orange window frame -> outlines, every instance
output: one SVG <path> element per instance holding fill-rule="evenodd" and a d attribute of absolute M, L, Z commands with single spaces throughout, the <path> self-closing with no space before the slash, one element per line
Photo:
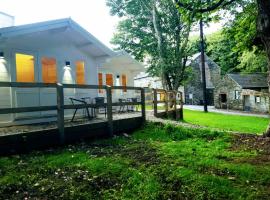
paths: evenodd
<path fill-rule="evenodd" d="M 81 84 L 81 85 L 85 84 L 85 65 L 83 61 L 78 61 L 75 63 L 76 67 L 76 82 L 77 84 Z"/>
<path fill-rule="evenodd" d="M 124 86 L 123 92 L 127 92 L 127 87 L 126 89 L 127 85 L 127 77 L 124 73 L 122 76 L 122 86 Z"/>
<path fill-rule="evenodd" d="M 102 84 L 103 86 L 103 74 L 102 73 L 98 73 L 98 81 L 99 89 L 99 93 L 103 93 Z"/>
<path fill-rule="evenodd" d="M 19 82 L 35 82 L 35 59 L 33 55 L 17 53 L 15 54 L 16 68 L 16 81 Z"/>
<path fill-rule="evenodd" d="M 106 74 L 106 85 L 111 86 L 113 86 L 113 74 Z"/>
<path fill-rule="evenodd" d="M 42 57 L 41 61 L 42 67 L 42 78 L 44 83 L 56 83 L 57 81 L 57 63 L 55 58 Z"/>

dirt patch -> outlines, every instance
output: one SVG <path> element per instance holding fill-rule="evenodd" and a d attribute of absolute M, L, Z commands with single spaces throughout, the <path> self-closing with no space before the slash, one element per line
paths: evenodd
<path fill-rule="evenodd" d="M 132 164 L 136 166 L 136 165 L 140 165 L 143 164 L 146 166 L 155 165 L 160 163 L 160 159 L 156 149 L 148 144 L 143 142 L 142 143 L 138 143 L 132 147 L 126 148 L 121 150 L 123 151 L 119 152 L 121 156 L 125 157 L 130 158 L 133 160 Z"/>
<path fill-rule="evenodd" d="M 49 173 L 46 171 L 42 171 L 35 175 L 35 180 L 27 180 L 23 179 L 20 182 L 3 186 L 0 189 L 0 199 L 86 199 L 90 198 L 99 199 L 103 191 L 111 189 L 120 190 L 123 184 L 119 177 L 112 176 L 110 175 L 96 176 L 92 174 L 86 170 L 82 169 L 71 169 L 65 168 L 52 171 L 54 173 Z"/>
<path fill-rule="evenodd" d="M 270 138 L 256 135 L 246 134 L 235 134 L 234 137 L 231 148 L 231 150 L 235 151 L 240 150 L 247 150 L 249 151 L 254 150 L 259 154 L 255 157 L 238 160 L 236 161 L 239 162 L 246 162 L 257 165 L 258 164 L 266 164 L 270 163 Z"/>

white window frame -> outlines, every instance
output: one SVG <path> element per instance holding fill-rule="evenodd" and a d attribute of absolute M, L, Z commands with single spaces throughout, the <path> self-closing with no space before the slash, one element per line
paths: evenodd
<path fill-rule="evenodd" d="M 234 93 L 234 98 L 235 100 L 239 100 L 241 95 L 239 90 L 235 90 Z"/>
<path fill-rule="evenodd" d="M 261 103 L 261 96 L 255 96 L 255 103 Z"/>

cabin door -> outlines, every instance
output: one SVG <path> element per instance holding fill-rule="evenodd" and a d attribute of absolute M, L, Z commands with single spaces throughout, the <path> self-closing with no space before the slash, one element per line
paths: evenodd
<path fill-rule="evenodd" d="M 244 111 L 251 111 L 251 110 L 250 95 L 244 95 Z"/>
<path fill-rule="evenodd" d="M 13 80 L 17 82 L 22 82 L 35 83 L 38 78 L 37 58 L 33 53 L 27 52 L 15 52 L 13 57 L 14 59 L 14 75 Z M 41 90 L 38 88 L 14 88 L 13 93 L 13 100 L 14 98 L 13 105 L 15 107 L 29 107 L 40 106 L 39 90 Z M 15 119 L 33 118 L 39 116 L 40 116 L 40 112 L 32 112 L 28 113 L 21 113 L 15 114 Z"/>
<path fill-rule="evenodd" d="M 227 94 L 223 93 L 221 94 L 219 94 L 220 106 L 221 109 L 227 109 Z"/>

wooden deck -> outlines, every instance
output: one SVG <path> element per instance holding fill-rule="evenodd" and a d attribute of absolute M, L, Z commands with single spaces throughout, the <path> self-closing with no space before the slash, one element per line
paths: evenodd
<path fill-rule="evenodd" d="M 12 125 L 8 127 L 4 127 L 0 128 L 0 154 L 5 154 L 27 152 L 35 149 L 39 149 L 67 144 L 86 139 L 91 138 L 111 137 L 116 134 L 130 132 L 140 127 L 146 121 L 145 95 L 145 88 L 122 86 L 111 86 L 64 84 L 59 83 L 55 84 L 34 83 L 0 82 L 0 87 L 19 88 L 56 88 L 57 100 L 56 105 L 50 106 L 21 107 L 5 108 L 0 108 L 0 114 L 11 114 L 29 112 L 56 111 L 57 115 L 54 122 L 43 122 L 38 124 L 20 125 Z M 169 91 L 158 89 L 150 89 L 150 96 L 153 95 L 153 102 L 150 97 L 153 104 L 154 112 L 154 117 L 171 117 L 177 119 L 182 118 L 182 94 L 176 91 Z M 65 94 L 63 89 L 88 89 L 97 90 L 104 89 L 106 96 L 106 102 L 102 103 L 88 103 L 68 105 L 64 103 Z M 107 112 L 107 117 L 101 114 L 96 118 L 91 120 L 87 119 L 80 119 L 73 122 L 69 120 L 65 119 L 65 110 L 90 109 L 88 108 L 96 109 L 105 108 Z M 112 94 L 112 90 L 128 90 L 137 91 L 138 97 L 131 101 L 124 101 L 113 102 Z M 128 106 L 140 107 L 140 112 L 114 113 L 114 108 L 128 108 Z M 158 104 L 165 103 L 165 111 L 158 111 Z M 180 110 L 178 107 L 180 104 Z"/>
<path fill-rule="evenodd" d="M 27 125 L 12 126 L 0 128 L 0 155 L 21 152 L 28 152 L 35 149 L 41 149 L 62 144 L 59 138 L 59 133 L 57 125 L 57 122 L 49 122 L 47 123 L 43 123 Z M 85 118 L 77 119 L 73 122 L 65 121 L 65 133 L 66 143 L 71 143 L 87 139 L 107 137 L 111 134 L 109 134 L 108 120 L 103 115 L 99 115 L 98 118 L 90 120 Z M 132 131 L 140 127 L 143 123 L 143 119 L 140 112 L 134 112 L 130 113 L 113 114 L 113 118 L 114 134 L 120 134 Z"/>

